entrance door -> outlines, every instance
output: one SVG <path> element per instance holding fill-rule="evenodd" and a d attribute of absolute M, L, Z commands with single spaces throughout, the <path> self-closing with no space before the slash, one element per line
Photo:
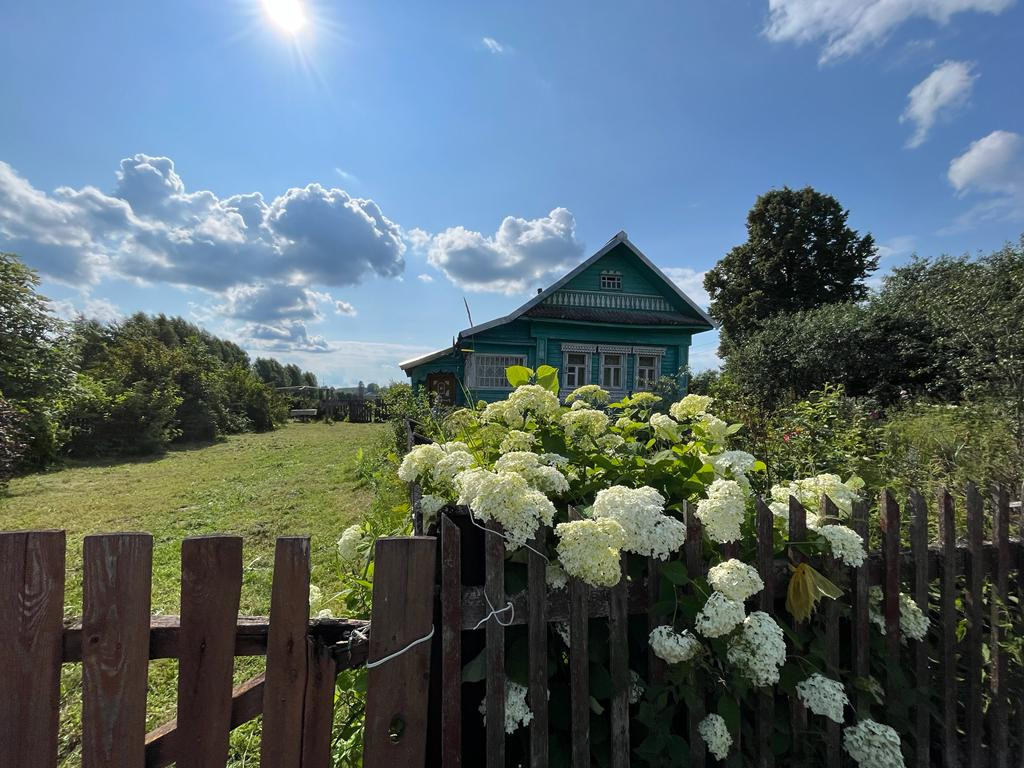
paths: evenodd
<path fill-rule="evenodd" d="M 426 387 L 432 398 L 437 404 L 444 405 L 455 405 L 456 381 L 456 376 L 452 373 L 432 373 L 427 376 L 426 381 Z"/>

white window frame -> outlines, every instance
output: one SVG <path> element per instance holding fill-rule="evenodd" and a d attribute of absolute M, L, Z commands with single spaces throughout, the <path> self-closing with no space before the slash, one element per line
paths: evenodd
<path fill-rule="evenodd" d="M 527 354 L 474 353 L 469 356 L 467 365 L 468 369 L 467 379 L 471 388 L 495 390 L 511 390 L 512 388 L 507 379 L 505 373 L 506 368 L 516 365 L 527 366 Z M 481 377 L 481 372 L 486 365 L 488 369 L 486 377 Z M 500 370 L 500 375 L 494 372 Z"/>
<path fill-rule="evenodd" d="M 599 284 L 601 290 L 621 291 L 623 287 L 622 275 L 618 272 L 605 271 L 600 274 Z M 606 286 L 606 280 L 610 283 Z"/>
<path fill-rule="evenodd" d="M 591 354 L 587 351 L 571 349 L 563 349 L 563 386 L 567 389 L 575 389 L 590 383 Z M 569 374 L 570 370 L 569 355 L 582 355 L 584 359 L 582 367 L 582 377 L 575 383 L 569 381 Z M 570 366 L 575 370 L 582 366 L 576 365 Z"/>
<path fill-rule="evenodd" d="M 609 391 L 623 391 L 625 388 L 625 371 L 626 353 L 617 351 L 602 351 L 600 361 L 600 382 L 602 387 Z M 610 370 L 617 370 L 619 374 L 619 381 L 617 385 L 607 383 L 605 373 Z M 607 360 L 609 356 L 616 356 L 620 361 L 618 365 L 608 365 Z"/>
<path fill-rule="evenodd" d="M 652 351 L 641 351 L 634 354 L 634 382 L 636 391 L 650 391 L 660 377 L 659 373 L 661 369 L 661 355 Z M 645 386 L 641 386 L 640 375 L 640 357 L 650 357 L 653 361 L 653 366 L 644 366 L 644 368 L 650 368 L 653 372 L 652 380 Z"/>

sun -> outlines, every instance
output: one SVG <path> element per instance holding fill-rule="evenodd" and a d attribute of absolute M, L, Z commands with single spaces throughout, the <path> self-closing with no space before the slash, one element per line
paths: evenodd
<path fill-rule="evenodd" d="M 271 21 L 288 34 L 295 35 L 307 24 L 307 18 L 301 0 L 263 0 L 263 6 Z"/>

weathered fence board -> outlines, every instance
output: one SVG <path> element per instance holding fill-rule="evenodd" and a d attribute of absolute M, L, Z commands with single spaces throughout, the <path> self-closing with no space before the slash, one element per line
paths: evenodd
<path fill-rule="evenodd" d="M 504 581 L 505 545 L 499 524 L 492 522 L 487 525 L 488 532 L 484 541 L 486 578 L 485 593 L 491 613 L 485 624 L 486 644 L 486 736 L 488 768 L 502 768 L 505 763 L 505 629 L 503 625 L 509 617 L 506 608 Z"/>
<path fill-rule="evenodd" d="M 546 561 L 543 555 L 548 531 L 542 526 L 531 544 L 528 565 L 529 619 L 528 637 L 529 659 L 529 703 L 533 718 L 530 724 L 530 768 L 547 768 L 549 743 L 548 684 L 548 634 Z"/>
<path fill-rule="evenodd" d="M 757 551 L 756 556 L 757 569 L 765 585 L 759 596 L 759 610 L 770 613 L 773 611 L 775 598 L 774 581 L 774 515 L 762 499 L 758 498 L 756 504 Z M 757 767 L 762 768 L 772 768 L 774 764 L 774 753 L 772 747 L 772 737 L 774 729 L 774 697 L 772 692 L 762 691 L 757 694 L 756 708 L 756 737 Z"/>
<path fill-rule="evenodd" d="M 913 658 L 915 689 L 914 723 L 915 739 L 915 764 L 920 768 L 927 768 L 931 765 L 930 746 L 930 720 L 929 703 L 930 699 L 929 642 L 917 642 L 913 648 Z M 916 491 L 911 493 L 909 503 L 911 512 L 910 545 L 914 559 L 913 576 L 913 599 L 924 615 L 929 616 L 929 605 L 928 601 L 929 587 L 927 554 L 928 548 L 928 510 L 924 498 Z"/>
<path fill-rule="evenodd" d="M 442 699 L 444 703 L 441 714 L 441 765 L 457 768 L 462 765 L 462 719 L 461 696 L 462 670 L 461 643 L 462 615 L 462 600 L 461 533 L 455 522 L 447 515 L 442 515 L 440 522 L 441 548 L 441 614 L 442 626 L 441 641 Z"/>
<path fill-rule="evenodd" d="M 612 695 L 610 708 L 611 728 L 611 764 L 613 768 L 628 768 L 630 759 L 629 705 L 630 683 L 628 633 L 626 554 L 621 554 L 622 576 L 618 584 L 609 590 L 609 634 L 610 672 L 612 684 Z"/>
<path fill-rule="evenodd" d="M 958 716 L 956 632 L 957 617 L 955 604 L 957 591 L 956 548 L 956 534 L 953 498 L 943 489 L 938 495 L 938 503 L 943 556 L 943 563 L 941 579 L 940 648 L 942 686 L 942 744 L 943 766 L 947 768 L 955 768 L 959 765 L 958 752 Z"/>
<path fill-rule="evenodd" d="M 41 768 L 55 768 L 57 761 L 65 554 L 65 535 L 63 531 L 44 532 L 0 532 L 0 687 L 0 765 L 32 765 Z"/>
<path fill-rule="evenodd" d="M 437 543 L 434 537 L 380 538 L 376 544 L 371 626 L 368 664 L 373 665 L 368 673 L 364 737 L 364 768 L 412 767 L 422 765 L 425 759 L 429 678 L 430 642 L 412 644 L 428 636 L 433 630 L 434 579 Z"/>
<path fill-rule="evenodd" d="M 796 544 L 805 541 L 807 537 L 806 510 L 794 497 L 789 498 L 788 542 L 791 542 L 788 548 L 789 557 L 793 564 L 797 565 L 805 561 L 805 557 Z M 798 759 L 803 759 L 805 751 L 805 733 L 807 729 L 807 712 L 800 701 L 794 697 L 790 702 L 791 720 L 791 753 Z"/>
<path fill-rule="evenodd" d="M 308 637 L 306 641 L 307 659 L 307 674 L 304 695 L 300 768 L 331 768 L 331 742 L 333 726 L 335 683 L 337 672 L 337 664 L 328 647 Z"/>
<path fill-rule="evenodd" d="M 182 542 L 181 559 L 181 624 L 179 651 L 177 725 L 179 733 L 177 768 L 211 768 L 227 762 L 231 714 L 235 635 L 242 578 L 242 541 L 240 537 L 214 536 L 187 539 Z"/>
<path fill-rule="evenodd" d="M 571 752 L 573 768 L 590 768 L 590 714 L 589 691 L 589 613 L 587 609 L 589 587 L 577 578 L 570 578 L 569 583 L 570 608 L 569 615 L 570 648 L 569 661 L 572 696 L 571 705 Z M 579 515 L 574 509 L 570 507 L 570 519 L 578 519 Z"/>
<path fill-rule="evenodd" d="M 854 570 L 853 579 L 853 597 L 851 629 L 852 665 L 854 675 L 866 679 L 870 674 L 869 651 L 870 647 L 869 594 L 868 569 L 863 566 Z M 852 506 L 851 527 L 861 537 L 866 550 L 869 545 L 869 525 L 867 507 L 862 501 L 855 501 Z M 854 704 L 858 714 L 866 715 L 869 707 L 869 694 L 865 691 L 857 691 L 855 695 Z"/>
<path fill-rule="evenodd" d="M 686 504 L 684 508 L 684 520 L 686 527 L 686 539 L 684 545 L 684 557 L 689 578 L 703 578 L 706 572 L 703 556 L 703 529 L 693 505 Z M 689 750 L 689 763 L 692 768 L 704 768 L 706 759 L 706 750 L 705 745 L 698 731 L 698 725 L 706 713 L 705 702 L 699 695 L 688 708 L 687 715 Z M 691 595 L 694 591 L 691 585 Z"/>
<path fill-rule="evenodd" d="M 83 631 L 82 665 L 83 671 L 82 768 L 142 768 L 145 758 L 144 740 L 145 734 L 152 556 L 152 537 L 147 534 L 111 534 L 86 537 L 84 541 L 83 570 Z"/>
<path fill-rule="evenodd" d="M 1004 608 L 1008 605 L 1009 559 L 1009 500 L 1005 487 L 996 493 L 993 502 L 993 521 L 992 538 L 998 555 L 993 580 L 993 593 L 990 599 L 990 670 L 991 698 L 990 713 L 991 753 L 993 760 L 993 768 L 1009 768 L 1008 695 L 1008 659 L 1002 644 L 1006 640 L 1003 628 Z"/>
<path fill-rule="evenodd" d="M 968 626 L 967 639 L 967 698 L 966 702 L 967 746 L 967 763 L 970 768 L 981 768 L 984 764 L 983 741 L 982 674 L 983 617 L 982 604 L 983 574 L 982 561 L 983 520 L 983 502 L 975 486 L 969 484 L 966 497 L 969 560 L 968 585 L 964 598 L 967 611 Z"/>

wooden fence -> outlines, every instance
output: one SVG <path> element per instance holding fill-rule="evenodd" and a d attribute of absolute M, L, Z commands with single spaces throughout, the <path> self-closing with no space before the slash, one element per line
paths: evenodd
<path fill-rule="evenodd" d="M 883 686 L 911 685 L 915 691 L 911 732 L 902 734 L 917 766 L 1024 766 L 1024 690 L 1018 680 L 1011 693 L 998 613 L 1000 601 L 1010 611 L 1021 611 L 1024 519 L 1016 520 L 1018 539 L 1010 539 L 1010 507 L 1005 491 L 994 497 L 987 517 L 981 496 L 973 486 L 966 492 L 966 540 L 958 539 L 952 497 L 943 491 L 937 499 L 939 540 L 929 540 L 929 508 L 921 496 L 913 493 L 902 510 L 892 494 L 881 494 L 880 551 L 871 553 L 865 567 L 849 569 L 829 559 L 814 564 L 852 597 L 852 613 L 844 616 L 837 601 L 823 600 L 827 672 L 837 675 L 840 670 L 865 679 L 874 674 Z M 505 548 L 496 528 L 485 536 L 462 509 L 443 513 L 440 519 L 441 711 L 441 765 L 483 765 L 483 758 L 467 759 L 463 755 L 485 753 L 487 767 L 505 766 L 506 627 L 527 624 L 528 643 L 529 765 L 538 768 L 549 765 L 549 623 L 569 622 L 570 732 L 571 763 L 576 768 L 600 763 L 625 768 L 643 728 L 631 723 L 629 623 L 645 622 L 642 635 L 669 619 L 657 613 L 661 562 L 649 560 L 643 578 L 626 579 L 611 589 L 594 589 L 572 578 L 567 589 L 552 591 L 545 585 L 545 558 L 529 551 L 527 588 L 513 595 L 505 594 Z M 798 765 L 804 754 L 808 712 L 780 695 L 762 691 L 752 705 L 743 705 L 743 720 L 751 725 L 736 736 L 728 765 Z M 758 609 L 780 616 L 789 576 L 788 562 L 804 559 L 796 546 L 785 552 L 773 551 L 773 514 L 758 500 L 756 562 L 766 588 L 753 599 Z M 594 632 L 606 633 L 611 686 L 608 741 L 599 747 L 609 759 L 592 760 L 589 644 Z M 486 731 L 483 745 L 476 743 L 481 721 L 475 706 L 464 705 L 463 666 L 480 646 L 473 630 L 484 622 Z M 902 645 L 899 632 L 900 590 L 905 590 L 932 621 L 927 640 Z M 710 703 L 698 698 L 688 707 L 683 735 L 689 745 L 688 765 L 698 768 L 713 762 L 696 730 Z M 884 670 L 871 669 L 869 651 L 875 629 L 869 620 L 868 593 L 873 584 L 883 587 Z M 706 574 L 700 523 L 691 509 L 686 512 L 685 562 L 688 574 Z M 828 766 L 847 764 L 839 726 L 829 721 L 826 736 Z M 789 541 L 806 539 L 806 510 L 792 498 L 789 517 Z M 792 738 L 784 754 L 776 754 L 775 718 L 788 707 Z M 867 542 L 870 533 L 866 506 L 857 504 L 851 524 Z M 648 649 L 647 678 L 652 684 L 665 680 L 665 667 Z M 990 580 L 997 599 L 983 614 L 983 581 Z M 957 638 L 958 601 L 962 601 L 968 628 L 963 640 Z M 483 576 L 464 564 L 483 548 Z M 869 693 L 861 691 L 851 702 L 860 712 L 869 711 Z M 542 530 L 530 546 L 542 553 L 549 532 Z M 991 519 L 991 541 L 983 541 L 985 519 Z M 875 707 L 876 717 L 885 722 L 884 707 Z"/>
<path fill-rule="evenodd" d="M 270 617 L 238 617 L 242 571 L 242 540 L 234 536 L 191 537 L 181 544 L 181 616 L 151 616 L 150 597 L 153 540 L 149 534 L 127 533 L 85 537 L 83 556 L 83 615 L 80 622 L 64 621 L 65 532 L 0 532 L 0 765 L 4 768 L 53 768 L 57 765 L 61 665 L 82 663 L 82 717 L 81 746 L 83 768 L 155 768 L 175 763 L 181 768 L 225 766 L 231 729 L 262 715 L 260 765 L 282 768 L 329 767 L 336 673 L 381 658 L 405 646 L 407 635 L 431 627 L 435 541 L 427 538 L 386 539 L 377 543 L 378 571 L 375 598 L 388 630 L 369 632 L 368 622 L 339 619 L 309 620 L 309 539 L 301 536 L 277 539 Z M 395 734 L 397 713 L 405 712 L 400 687 L 410 701 L 411 733 L 420 733 L 415 717 L 425 720 L 429 646 L 423 645 L 386 664 L 370 669 L 366 735 L 366 766 L 389 766 L 396 751 L 415 741 Z M 146 734 L 147 673 L 149 659 L 178 658 L 177 718 Z M 232 688 L 234 657 L 266 656 L 265 672 Z"/>

